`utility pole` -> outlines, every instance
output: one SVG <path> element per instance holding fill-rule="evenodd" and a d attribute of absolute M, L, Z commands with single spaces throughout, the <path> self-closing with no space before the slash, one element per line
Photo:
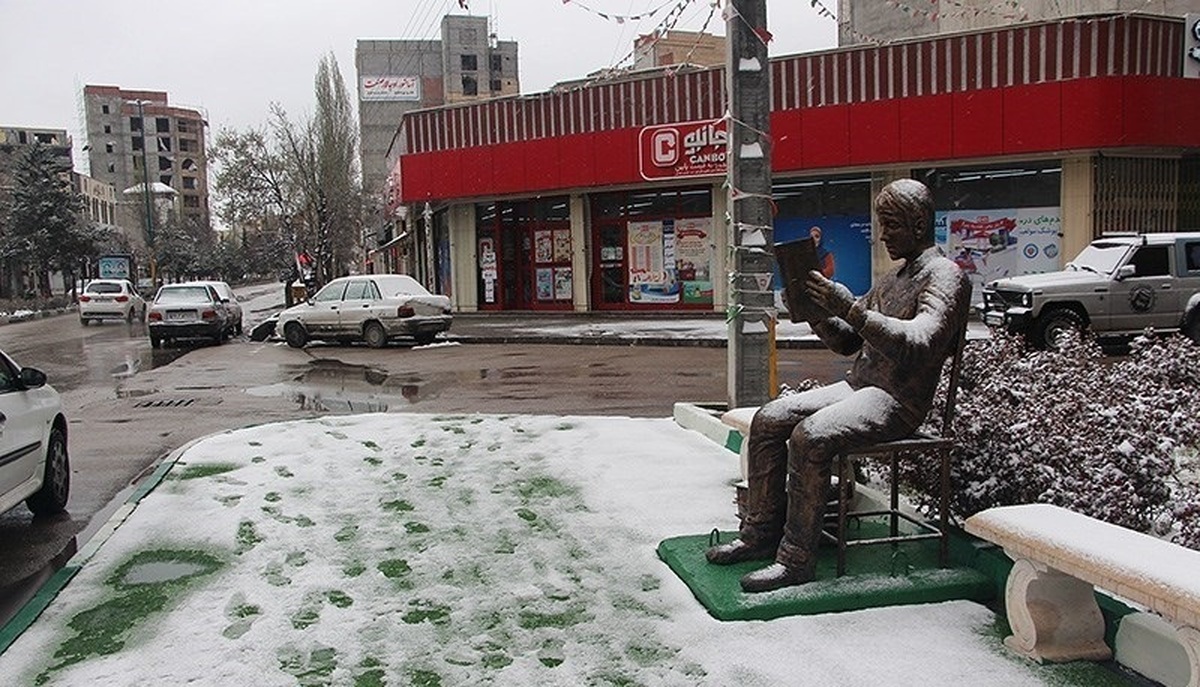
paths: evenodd
<path fill-rule="evenodd" d="M 144 114 L 144 101 L 140 99 L 135 102 L 139 116 L 142 146 L 143 178 L 143 196 L 146 221 L 145 235 L 149 256 L 149 261 L 151 288 L 157 288 L 155 241 L 155 234 L 149 177 L 146 131 L 146 124 Z"/>
<path fill-rule="evenodd" d="M 726 13 L 727 58 L 726 84 L 729 95 L 728 149 L 727 178 L 732 256 L 728 321 L 728 407 L 761 405 L 775 396 L 777 390 L 775 333 L 776 313 L 772 283 L 775 267 L 773 248 L 773 203 L 771 199 L 771 179 L 769 123 L 770 105 L 770 76 L 766 6 L 765 0 L 731 0 Z"/>

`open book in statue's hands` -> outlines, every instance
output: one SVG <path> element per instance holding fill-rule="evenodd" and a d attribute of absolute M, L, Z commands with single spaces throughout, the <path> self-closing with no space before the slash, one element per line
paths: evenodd
<path fill-rule="evenodd" d="M 809 277 L 809 271 L 820 271 L 815 243 L 810 237 L 786 242 L 774 244 L 774 251 L 783 283 L 783 299 L 792 322 L 808 322 L 826 318 L 830 315 L 808 295 L 805 288 L 805 282 Z"/>

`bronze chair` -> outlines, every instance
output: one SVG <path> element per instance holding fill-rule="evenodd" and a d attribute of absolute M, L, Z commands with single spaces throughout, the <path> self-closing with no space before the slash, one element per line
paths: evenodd
<path fill-rule="evenodd" d="M 832 488 L 836 495 L 828 510 L 821 536 L 837 545 L 837 577 L 845 574 L 847 549 L 851 547 L 908 542 L 935 538 L 939 540 L 939 566 L 946 567 L 948 563 L 948 533 L 950 494 L 950 461 L 954 442 L 952 426 L 966 331 L 965 326 L 958 339 L 952 359 L 942 424 L 940 432 L 916 432 L 905 438 L 876 444 L 848 451 L 835 459 L 836 485 Z M 939 514 L 936 526 L 901 511 L 899 507 L 899 461 L 931 453 L 938 455 L 940 471 Z M 850 511 L 854 493 L 856 460 L 867 456 L 887 457 L 890 484 L 888 509 Z M 874 516 L 889 516 L 889 535 L 863 539 L 847 540 L 847 525 L 849 520 L 867 518 Z M 901 534 L 899 520 L 904 520 L 914 526 L 917 531 Z"/>

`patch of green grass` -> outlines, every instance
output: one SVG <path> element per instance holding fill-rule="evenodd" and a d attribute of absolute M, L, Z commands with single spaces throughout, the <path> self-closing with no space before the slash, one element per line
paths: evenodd
<path fill-rule="evenodd" d="M 262 446 L 262 443 L 258 441 L 251 441 L 247 443 L 249 444 L 247 445 L 259 447 L 257 446 Z"/>
<path fill-rule="evenodd" d="M 284 466 L 277 466 L 274 470 L 277 475 L 284 478 L 289 478 L 294 477 L 294 473 Z"/>
<path fill-rule="evenodd" d="M 295 677 L 298 684 L 305 687 L 330 684 L 330 678 L 337 666 L 337 653 L 334 648 L 325 646 L 318 646 L 307 652 L 291 647 L 284 647 L 278 650 L 277 655 L 280 670 Z"/>
<path fill-rule="evenodd" d="M 267 460 L 262 456 L 254 456 L 250 459 L 251 463 L 258 464 L 265 462 Z"/>
<path fill-rule="evenodd" d="M 526 508 L 519 508 L 516 512 L 517 516 L 523 520 L 530 522 L 537 520 L 539 516 L 535 512 Z"/>
<path fill-rule="evenodd" d="M 405 559 L 388 559 L 377 564 L 377 569 L 386 577 L 390 579 L 398 579 L 407 576 L 411 571 L 411 567 Z"/>
<path fill-rule="evenodd" d="M 371 440 L 365 440 L 361 442 L 365 447 L 375 451 L 379 451 L 380 447 L 377 443 Z"/>
<path fill-rule="evenodd" d="M 54 653 L 56 662 L 36 677 L 36 684 L 41 685 L 49 681 L 54 672 L 92 657 L 113 654 L 123 649 L 130 633 L 150 616 L 160 611 L 202 577 L 209 575 L 223 567 L 225 563 L 215 555 L 201 551 L 185 549 L 154 549 L 136 553 L 113 571 L 104 582 L 117 593 L 113 597 L 72 617 L 66 625 L 75 633 L 63 642 Z M 166 566 L 177 572 L 156 582 L 151 573 L 146 581 L 132 581 L 138 572 L 151 570 L 156 566 Z M 178 574 L 178 570 L 188 570 L 187 574 Z"/>
<path fill-rule="evenodd" d="M 377 466 L 381 465 L 383 461 L 379 458 L 374 456 L 367 456 L 363 458 L 363 461 L 372 466 Z"/>
<path fill-rule="evenodd" d="M 343 566 L 342 572 L 346 577 L 355 578 L 361 575 L 366 570 L 366 566 L 361 561 L 352 561 Z"/>
<path fill-rule="evenodd" d="M 353 598 L 341 590 L 335 590 L 326 591 L 326 599 L 330 604 L 340 608 L 347 608 L 353 605 Z"/>
<path fill-rule="evenodd" d="M 426 443 L 426 438 L 419 438 L 411 443 L 410 446 L 413 448 L 418 448 L 423 447 Z"/>
<path fill-rule="evenodd" d="M 240 554 L 250 550 L 265 540 L 262 536 L 258 534 L 253 521 L 244 520 L 239 523 L 235 539 L 236 543 L 236 552 Z"/>
<path fill-rule="evenodd" d="M 406 624 L 418 624 L 422 622 L 429 622 L 436 625 L 444 625 L 449 623 L 450 617 L 450 607 L 432 602 L 421 600 L 409 601 L 410 608 L 401 617 Z"/>
<path fill-rule="evenodd" d="M 238 465 L 226 463 L 213 463 L 209 464 L 192 464 L 186 465 L 179 472 L 171 471 L 169 479 L 184 480 L 203 478 L 225 473 L 238 469 Z"/>
<path fill-rule="evenodd" d="M 414 506 L 410 503 L 402 499 L 398 499 L 381 503 L 381 507 L 386 511 L 393 512 L 409 512 L 414 510 Z"/>
<path fill-rule="evenodd" d="M 264 500 L 271 503 L 275 503 L 282 500 L 282 495 L 278 492 L 273 491 L 268 493 L 264 496 Z"/>
<path fill-rule="evenodd" d="M 358 668 L 361 672 L 354 673 L 354 687 L 383 687 L 386 683 L 384 679 L 384 664 L 376 658 L 368 656 L 359 663 Z"/>
<path fill-rule="evenodd" d="M 546 627 L 559 628 L 567 628 L 590 620 L 592 618 L 582 606 L 555 613 L 545 613 L 527 609 L 521 610 L 518 615 L 518 625 L 524 629 L 533 629 Z"/>
<path fill-rule="evenodd" d="M 439 673 L 430 670 L 420 669 L 413 669 L 408 674 L 410 687 L 442 687 L 442 679 Z"/>
<path fill-rule="evenodd" d="M 334 535 L 335 541 L 342 542 L 344 543 L 353 539 L 357 536 L 358 529 L 358 525 L 346 525 L 338 530 Z"/>
<path fill-rule="evenodd" d="M 517 492 L 525 501 L 548 498 L 559 498 L 569 496 L 576 496 L 579 492 L 578 488 L 562 481 L 549 476 L 542 475 L 519 481 L 516 485 Z"/>
<path fill-rule="evenodd" d="M 405 523 L 404 527 L 406 532 L 412 534 L 426 533 L 430 531 L 430 528 L 426 525 L 419 522 L 411 521 Z"/>

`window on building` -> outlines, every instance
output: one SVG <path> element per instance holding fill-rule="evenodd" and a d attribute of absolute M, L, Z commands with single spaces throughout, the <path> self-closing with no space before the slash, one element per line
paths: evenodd
<path fill-rule="evenodd" d="M 473 96 L 478 94 L 478 87 L 476 77 L 464 75 L 462 78 L 462 95 Z"/>
<path fill-rule="evenodd" d="M 502 55 L 498 54 L 490 54 L 489 59 L 490 71 L 497 73 L 502 71 L 503 60 L 502 59 Z"/>
<path fill-rule="evenodd" d="M 169 118 L 163 117 L 157 117 L 156 120 L 156 132 L 170 132 L 170 123 Z"/>
<path fill-rule="evenodd" d="M 171 170 L 173 167 L 173 163 L 171 158 L 166 156 L 158 156 L 158 167 L 160 171 Z"/>
<path fill-rule="evenodd" d="M 191 132 L 191 121 L 182 119 L 177 121 L 177 131 L 180 133 L 187 133 Z"/>
<path fill-rule="evenodd" d="M 461 57 L 461 69 L 464 71 L 477 71 L 478 67 L 477 62 L 477 56 L 473 54 L 463 54 Z"/>
<path fill-rule="evenodd" d="M 184 138 L 180 138 L 178 145 L 180 152 L 190 152 L 194 150 L 193 141 Z"/>
<path fill-rule="evenodd" d="M 171 175 L 160 175 L 160 182 L 168 186 L 172 186 L 173 176 Z"/>
<path fill-rule="evenodd" d="M 114 151 L 115 146 L 113 142 L 107 142 L 105 145 L 105 152 L 110 154 L 115 152 Z"/>
<path fill-rule="evenodd" d="M 136 155 L 131 157 L 133 169 L 138 170 L 142 169 L 141 161 L 141 157 Z"/>
<path fill-rule="evenodd" d="M 144 138 L 140 136 L 136 136 L 131 138 L 131 149 L 135 151 L 141 151 L 144 146 Z"/>
<path fill-rule="evenodd" d="M 158 152 L 171 152 L 172 148 L 172 144 L 170 136 L 163 136 L 157 137 L 158 143 Z"/>
<path fill-rule="evenodd" d="M 109 105 L 106 104 L 101 106 L 101 110 L 102 114 L 110 114 L 110 110 Z"/>
<path fill-rule="evenodd" d="M 183 203 L 184 207 L 191 208 L 200 208 L 200 197 L 193 195 L 183 196 Z"/>
<path fill-rule="evenodd" d="M 181 165 L 181 169 L 185 171 L 191 171 L 197 168 L 197 166 L 194 159 L 190 158 L 185 158 Z"/>
<path fill-rule="evenodd" d="M 183 189 L 188 190 L 192 190 L 196 189 L 196 177 L 184 176 L 182 178 L 182 185 Z"/>
<path fill-rule="evenodd" d="M 490 90 L 493 92 L 498 92 L 502 90 L 502 83 L 500 79 L 492 79 L 490 82 Z"/>
<path fill-rule="evenodd" d="M 112 133 L 112 129 L 111 125 L 105 124 L 103 127 L 103 132 L 106 134 L 110 134 Z"/>
<path fill-rule="evenodd" d="M 974 165 L 967 167 L 950 167 L 915 170 L 914 177 L 927 185 L 933 194 L 937 210 L 942 211 L 1044 207 L 1056 207 L 1060 206 L 1061 165 L 1055 161 L 992 165 Z"/>
<path fill-rule="evenodd" d="M 129 122 L 131 131 L 141 131 L 143 128 L 143 122 L 141 118 L 137 117 L 130 117 Z"/>
<path fill-rule="evenodd" d="M 115 173 L 115 163 L 114 163 L 109 162 L 107 166 L 107 172 L 110 173 Z"/>

